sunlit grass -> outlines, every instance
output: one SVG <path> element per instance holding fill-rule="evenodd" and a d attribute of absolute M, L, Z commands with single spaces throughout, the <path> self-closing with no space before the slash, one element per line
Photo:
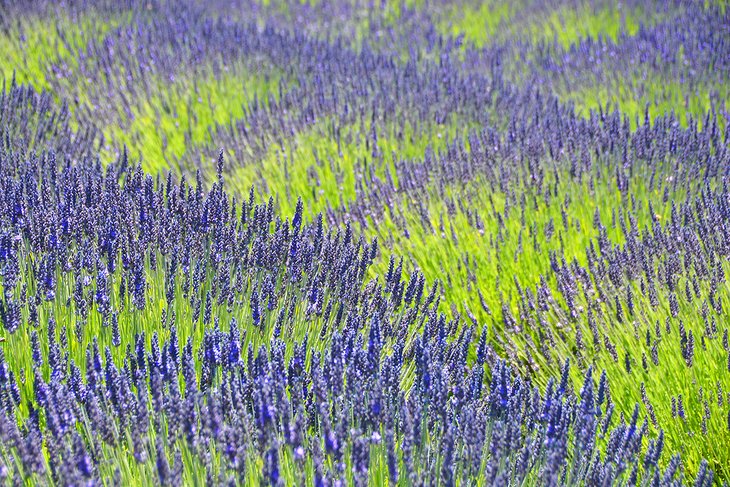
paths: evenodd
<path fill-rule="evenodd" d="M 106 18 L 102 21 L 96 16 L 78 16 L 74 18 L 62 14 L 50 22 L 46 19 L 35 16 L 20 20 L 16 23 L 8 23 L 0 33 L 0 77 L 8 82 L 15 76 L 16 82 L 31 85 L 40 90 L 45 89 L 51 91 L 53 78 L 61 76 L 60 72 L 75 64 L 74 54 L 79 48 L 83 48 L 91 39 L 98 39 L 121 22 L 121 18 Z M 56 73 L 52 68 L 56 65 L 63 68 Z"/>
<path fill-rule="evenodd" d="M 420 157 L 429 146 L 432 150 L 441 150 L 464 126 L 459 126 L 457 117 L 453 117 L 448 123 L 442 125 L 425 123 L 416 128 L 407 122 L 389 121 L 387 132 L 377 132 L 377 140 L 371 139 L 371 122 L 349 124 L 338 128 L 339 138 L 334 132 L 333 120 L 323 119 L 308 129 L 298 133 L 293 137 L 271 144 L 266 155 L 259 161 L 242 166 L 232 165 L 228 181 L 237 192 L 244 193 L 253 185 L 263 194 L 273 196 L 278 207 L 285 213 L 293 213 L 297 199 L 301 196 L 308 214 L 326 213 L 327 209 L 338 210 L 346 207 L 361 196 L 371 178 L 385 179 L 387 173 L 392 174 L 394 161 Z M 236 161 L 236 155 L 232 154 L 231 160 Z"/>
<path fill-rule="evenodd" d="M 187 148 L 209 142 L 213 131 L 217 125 L 227 125 L 242 116 L 250 103 L 255 99 L 265 103 L 269 95 L 279 91 L 280 76 L 269 69 L 259 70 L 249 66 L 233 65 L 222 70 L 202 67 L 197 73 L 185 73 L 173 80 L 156 79 L 149 85 L 149 93 L 134 103 L 128 118 L 122 113 L 122 120 L 115 124 L 109 124 L 104 129 L 105 138 L 109 143 L 107 147 L 107 159 L 112 160 L 125 145 L 132 159 L 142 159 L 145 170 L 156 173 L 175 167 Z"/>
<path fill-rule="evenodd" d="M 490 1 L 474 3 L 468 2 L 445 10 L 438 17 L 438 25 L 441 32 L 456 37 L 463 34 L 465 41 L 480 47 L 490 43 L 501 42 L 511 38 L 525 39 L 536 43 L 556 41 L 560 45 L 566 48 L 584 38 L 595 38 L 599 36 L 616 41 L 622 33 L 628 35 L 635 35 L 641 22 L 647 24 L 657 20 L 652 13 L 652 8 L 628 8 L 612 2 L 579 2 L 549 9 L 526 2 L 509 2 Z"/>
<path fill-rule="evenodd" d="M 672 113 L 686 126 L 689 121 L 688 117 L 692 117 L 701 126 L 704 116 L 709 112 L 717 112 L 717 110 L 728 110 L 727 101 L 730 97 L 730 85 L 719 81 L 709 80 L 704 84 L 682 83 L 672 78 L 668 79 L 658 72 L 650 72 L 640 80 L 627 80 L 613 79 L 608 84 L 602 80 L 595 80 L 574 89 L 566 89 L 558 88 L 560 97 L 567 102 L 572 102 L 579 113 L 586 116 L 591 112 L 607 106 L 618 109 L 628 117 L 634 128 L 643 123 L 646 113 L 651 119 Z"/>

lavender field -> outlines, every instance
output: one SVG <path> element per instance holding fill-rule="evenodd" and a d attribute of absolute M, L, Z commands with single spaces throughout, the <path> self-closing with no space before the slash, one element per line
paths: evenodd
<path fill-rule="evenodd" d="M 727 1 L 601 0 L 400 0 L 209 0 L 0 0 L 0 485 L 337 486 L 730 485 L 730 9 Z"/>

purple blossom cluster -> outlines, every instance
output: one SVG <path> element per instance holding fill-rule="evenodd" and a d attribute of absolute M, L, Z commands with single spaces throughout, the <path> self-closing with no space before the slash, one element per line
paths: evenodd
<path fill-rule="evenodd" d="M 4 81 L 0 96 L 0 125 L 2 132 L 2 148 L 7 164 L 17 164 L 19 160 L 31 151 L 41 152 L 50 147 L 75 159 L 93 153 L 98 135 L 97 130 L 91 125 L 80 131 L 72 131 L 71 126 L 71 117 L 68 107 L 65 103 L 59 109 L 51 95 L 46 93 L 38 94 L 32 87 L 18 86 L 14 79 Z"/>

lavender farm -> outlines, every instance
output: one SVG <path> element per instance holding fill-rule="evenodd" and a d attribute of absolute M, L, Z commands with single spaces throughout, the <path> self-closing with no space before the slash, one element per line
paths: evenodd
<path fill-rule="evenodd" d="M 360 0 L 236 1 L 0 1 L 0 485 L 390 486 L 730 485 L 730 162 L 730 12 L 726 1 L 484 0 L 372 2 Z"/>

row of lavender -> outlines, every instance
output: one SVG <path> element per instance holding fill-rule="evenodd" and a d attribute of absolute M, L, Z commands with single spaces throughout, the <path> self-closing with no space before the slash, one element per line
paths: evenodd
<path fill-rule="evenodd" d="M 347 481 L 366 485 L 369 477 L 419 484 L 437 479 L 447 485 L 478 478 L 490 484 L 505 485 L 517 482 L 606 484 L 642 478 L 667 485 L 684 482 L 679 456 L 664 452 L 661 434 L 643 449 L 649 422 L 639 420 L 638 406 L 630 418 L 615 413 L 605 374 L 597 381 L 590 368 L 578 392 L 570 384 L 567 361 L 561 378 L 541 393 L 495 357 L 483 333 L 436 312 L 439 297 L 417 272 L 404 280 L 398 267 L 379 280 L 368 280 L 367 267 L 377 253 L 377 244 L 353 239 L 351 231 L 326 232 L 320 223 L 305 223 L 300 210 L 289 220 L 281 220 L 270 204 L 238 203 L 224 191 L 221 159 L 216 182 L 210 191 L 171 179 L 155 181 L 122 160 L 103 169 L 88 156 L 74 166 L 54 157 L 53 148 L 77 137 L 72 131 L 48 130 L 48 98 L 14 86 L 2 99 L 4 121 L 22 121 L 38 153 L 24 154 L 20 127 L 7 122 L 0 162 L 1 218 L 2 316 L 9 344 L 0 365 L 2 474 L 6 480 L 72 484 L 144 481 L 176 486 L 205 474 L 210 483 L 265 481 L 275 485 L 308 481 L 320 485 Z M 132 328 L 135 318 L 146 319 L 161 286 L 165 291 L 162 327 L 149 335 Z M 703 463 L 695 485 L 711 485 L 713 476 Z M 156 478 L 145 477 L 144 467 L 129 468 L 128 461 L 153 466 Z M 248 311 L 238 319 L 230 316 L 245 303 Z M 164 282 L 146 281 L 161 268 Z M 123 350 L 123 360 L 114 359 L 113 348 Z M 196 331 L 196 323 L 216 323 Z M 96 320 L 104 324 L 90 334 Z M 408 333 L 421 323 L 421 333 Z"/>

